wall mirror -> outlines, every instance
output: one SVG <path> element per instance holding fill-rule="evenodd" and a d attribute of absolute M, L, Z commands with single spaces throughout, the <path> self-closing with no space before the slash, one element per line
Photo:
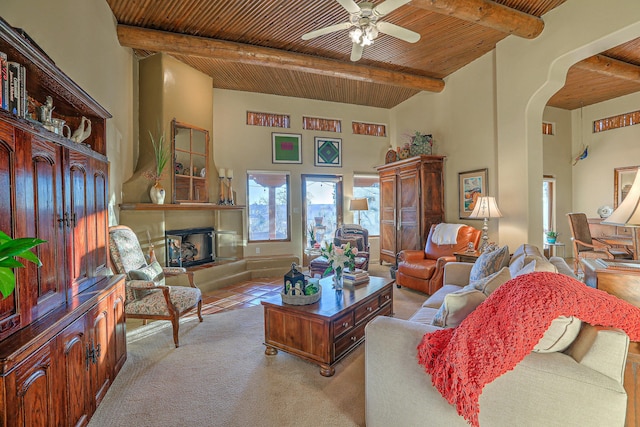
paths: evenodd
<path fill-rule="evenodd" d="M 618 207 L 619 205 L 624 199 L 630 190 L 636 175 L 637 170 L 640 166 L 630 166 L 628 167 L 614 168 L 614 209 Z"/>
<path fill-rule="evenodd" d="M 188 202 L 200 202 L 205 203 L 209 201 L 208 181 L 207 174 L 209 135 L 207 130 L 174 120 L 172 122 L 172 134 L 173 192 L 173 203 Z"/>

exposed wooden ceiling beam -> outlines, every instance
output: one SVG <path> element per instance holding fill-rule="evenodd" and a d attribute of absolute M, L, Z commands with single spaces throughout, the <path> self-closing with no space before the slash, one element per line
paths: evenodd
<path fill-rule="evenodd" d="M 522 12 L 488 0 L 412 0 L 410 5 L 419 8 L 442 14 L 449 15 L 456 18 L 471 22 L 503 32 L 530 39 L 537 37 L 544 30 L 544 21 L 539 17 Z"/>
<path fill-rule="evenodd" d="M 347 63 L 308 55 L 238 43 L 123 25 L 118 25 L 117 32 L 120 44 L 127 47 L 177 55 L 188 55 L 263 66 L 280 68 L 340 78 L 401 87 L 424 91 L 439 92 L 444 89 L 444 80 Z"/>
<path fill-rule="evenodd" d="M 583 70 L 590 71 L 611 77 L 638 82 L 640 79 L 640 66 L 621 61 L 604 55 L 594 55 L 583 60 L 575 64 L 574 66 Z"/>

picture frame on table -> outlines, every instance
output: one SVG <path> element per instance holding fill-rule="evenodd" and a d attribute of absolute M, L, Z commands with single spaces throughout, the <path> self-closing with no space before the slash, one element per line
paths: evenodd
<path fill-rule="evenodd" d="M 301 141 L 302 137 L 301 134 L 279 133 L 274 132 L 272 135 L 272 163 L 293 163 L 302 164 L 302 150 Z"/>
<path fill-rule="evenodd" d="M 615 210 L 624 199 L 628 193 L 635 179 L 636 173 L 640 166 L 631 166 L 627 167 L 620 167 L 614 169 L 614 208 Z"/>
<path fill-rule="evenodd" d="M 320 137 L 314 137 L 314 165 L 321 167 L 342 167 L 342 141 L 340 138 Z"/>
<path fill-rule="evenodd" d="M 488 169 L 484 168 L 465 172 L 459 172 L 459 218 L 464 219 L 468 218 L 472 212 L 475 206 L 475 203 L 478 197 L 487 195 L 488 185 Z"/>

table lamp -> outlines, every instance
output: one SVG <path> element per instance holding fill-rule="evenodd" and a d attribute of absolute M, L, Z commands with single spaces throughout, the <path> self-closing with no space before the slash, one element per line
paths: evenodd
<path fill-rule="evenodd" d="M 488 218 L 499 218 L 503 216 L 498 207 L 495 198 L 490 196 L 480 196 L 476 201 L 475 207 L 469 217 L 472 219 L 484 219 L 482 231 L 483 231 L 482 239 L 482 243 L 479 249 L 480 252 L 483 252 L 488 244 Z"/>
<path fill-rule="evenodd" d="M 360 198 L 358 199 L 354 199 L 350 200 L 350 205 L 349 209 L 352 211 L 358 211 L 358 225 L 361 225 L 361 221 L 360 214 L 361 211 L 366 211 L 369 209 L 368 204 L 368 199 L 364 198 Z"/>
<path fill-rule="evenodd" d="M 604 224 L 629 227 L 634 229 L 632 233 L 634 259 L 638 258 L 639 243 L 638 234 L 638 229 L 640 226 L 640 173 L 636 173 L 636 176 L 632 185 L 632 186 L 627 195 L 610 216 L 600 223 Z"/>

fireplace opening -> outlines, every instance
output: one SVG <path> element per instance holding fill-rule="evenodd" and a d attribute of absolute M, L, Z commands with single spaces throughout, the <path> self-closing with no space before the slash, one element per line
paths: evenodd
<path fill-rule="evenodd" d="M 195 228 L 176 230 L 168 230 L 165 232 L 166 246 L 166 265 L 172 267 L 187 267 L 212 262 L 215 260 L 215 237 L 214 228 L 209 227 L 207 228 Z"/>

